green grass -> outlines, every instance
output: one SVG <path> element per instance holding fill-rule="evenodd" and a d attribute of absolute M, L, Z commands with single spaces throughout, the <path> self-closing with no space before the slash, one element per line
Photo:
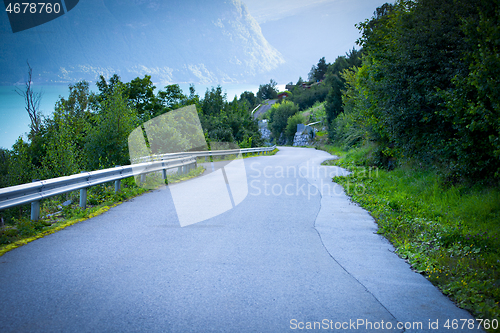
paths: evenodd
<path fill-rule="evenodd" d="M 386 237 L 395 247 L 399 256 L 407 260 L 415 270 L 426 277 L 461 307 L 468 310 L 479 319 L 500 319 L 500 189 L 495 187 L 460 185 L 451 186 L 440 179 L 436 171 L 426 170 L 418 163 L 408 163 L 392 171 L 380 170 L 376 168 L 368 168 L 371 148 L 365 147 L 346 152 L 340 151 L 337 147 L 329 146 L 325 150 L 341 156 L 340 160 L 328 162 L 348 168 L 353 173 L 346 177 L 334 177 L 334 181 L 349 189 L 349 195 L 371 213 L 379 225 L 378 232 Z"/>
<path fill-rule="evenodd" d="M 275 155 L 279 150 L 280 149 L 276 148 L 274 150 L 262 153 L 264 154 L 262 155 L 270 156 Z M 243 153 L 243 158 L 248 158 L 258 156 L 260 155 L 257 153 L 245 153 L 244 155 Z M 261 154 L 260 156 L 262 156 Z"/>
<path fill-rule="evenodd" d="M 40 211 L 41 219 L 37 221 L 32 221 L 24 214 L 17 218 L 14 218 L 8 223 L 0 229 L 0 256 L 13 249 L 50 234 L 87 219 L 101 214 L 124 201 L 141 194 L 148 190 L 136 186 L 132 177 L 123 180 L 121 191 L 117 193 L 114 192 L 114 185 L 106 184 L 95 186 L 87 190 L 87 208 L 83 209 L 78 206 L 79 200 L 79 191 L 72 192 L 66 195 L 58 196 L 42 201 Z M 67 206 L 62 206 L 62 202 L 72 200 L 71 204 Z M 29 211 L 29 205 L 24 208 Z M 20 211 L 22 211 L 24 207 L 19 207 Z"/>
<path fill-rule="evenodd" d="M 326 117 L 325 109 L 324 108 L 325 102 L 316 102 L 314 105 L 307 109 L 299 112 L 301 114 L 306 118 L 306 123 L 310 123 L 318 121 L 324 121 Z M 317 124 L 312 126 L 315 127 L 319 129 L 321 129 L 321 124 Z"/>

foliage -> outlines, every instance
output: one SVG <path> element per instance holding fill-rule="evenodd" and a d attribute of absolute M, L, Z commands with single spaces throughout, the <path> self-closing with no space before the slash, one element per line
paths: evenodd
<path fill-rule="evenodd" d="M 443 118 L 450 123 L 454 133 L 453 137 L 447 140 L 447 148 L 452 158 L 455 162 L 455 172 L 470 177 L 483 178 L 493 175 L 500 178 L 500 83 L 497 79 L 500 74 L 500 61 L 499 57 L 500 43 L 500 2 L 492 0 L 485 0 L 478 3 L 478 10 L 468 17 L 464 18 L 461 25 L 468 47 L 464 52 L 464 59 L 468 67 L 457 74 L 452 80 L 452 86 L 442 92 L 446 107 L 442 112 Z"/>
<path fill-rule="evenodd" d="M 41 129 L 42 119 L 42 115 L 39 110 L 40 106 L 41 99 L 44 93 L 40 92 L 35 92 L 31 86 L 32 82 L 32 77 L 33 71 L 28 61 L 27 60 L 28 72 L 28 77 L 25 83 L 24 89 L 16 88 L 16 93 L 24 99 L 25 103 L 25 109 L 27 112 L 30 119 L 30 135 L 38 135 Z"/>
<path fill-rule="evenodd" d="M 72 204 L 68 206 L 62 206 L 62 202 L 66 200 L 67 196 L 57 196 L 41 202 L 41 212 L 42 218 L 38 221 L 30 221 L 27 216 L 15 217 L 9 221 L 8 225 L 0 229 L 0 255 L 5 252 L 34 240 L 62 229 L 73 224 L 100 214 L 106 211 L 111 207 L 116 206 L 117 202 L 129 199 L 145 192 L 145 190 L 136 186 L 132 177 L 122 180 L 122 190 L 118 193 L 114 193 L 114 187 L 105 184 L 92 187 L 88 189 L 88 203 L 86 209 L 82 209 L 76 204 Z M 69 194 L 73 202 L 78 202 L 76 194 L 77 193 L 73 192 Z"/>
<path fill-rule="evenodd" d="M 277 98 L 278 91 L 276 87 L 277 85 L 276 81 L 272 80 L 271 78 L 270 83 L 262 85 L 259 86 L 259 89 L 257 93 L 257 98 L 260 100 L 273 99 Z"/>
<path fill-rule="evenodd" d="M 124 90 L 129 102 L 129 105 L 135 109 L 139 118 L 143 122 L 153 118 L 158 115 L 164 113 L 162 101 L 158 97 L 154 95 L 155 86 L 153 84 L 149 75 L 145 75 L 142 79 L 138 77 L 134 79 L 130 82 L 125 84 Z M 175 98 L 175 93 L 179 91 L 172 91 L 172 87 L 168 86 L 165 95 Z M 172 102 L 170 99 L 168 102 Z"/>
<path fill-rule="evenodd" d="M 9 178 L 8 173 L 9 169 L 10 157 L 10 151 L 6 149 L 0 148 L 0 188 L 8 186 L 9 182 Z"/>
<path fill-rule="evenodd" d="M 222 88 L 219 86 L 206 91 L 205 96 L 201 103 L 201 111 L 199 114 L 202 126 L 208 139 L 215 142 L 235 142 L 233 143 L 246 142 L 252 137 L 251 143 L 255 148 L 263 143 L 258 127 L 257 121 L 253 119 L 245 99 L 239 101 L 235 98 L 232 102 L 227 102 L 226 95 L 222 93 Z"/>
<path fill-rule="evenodd" d="M 291 101 L 285 101 L 281 103 L 276 103 L 272 105 L 270 113 L 268 127 L 270 128 L 272 135 L 276 140 L 278 142 L 282 144 L 286 142 L 286 137 L 284 137 L 284 131 L 287 126 L 288 122 L 288 118 L 294 115 L 299 111 L 299 107 Z"/>
<path fill-rule="evenodd" d="M 304 88 L 297 86 L 293 89 L 291 98 L 289 99 L 298 105 L 300 110 L 304 110 L 313 106 L 315 103 L 324 101 L 329 91 L 329 87 L 322 83 L 312 85 L 308 88 Z"/>
<path fill-rule="evenodd" d="M 297 125 L 300 124 L 305 124 L 306 120 L 304 116 L 302 114 L 298 113 L 288 118 L 287 123 L 284 134 L 288 142 L 293 142 L 294 137 L 296 132 L 297 132 Z"/>
<path fill-rule="evenodd" d="M 362 89 L 362 85 L 359 81 L 364 79 L 364 67 L 359 68 L 355 67 L 351 70 L 345 70 L 341 75 L 345 82 L 345 89 L 342 96 L 343 106 L 343 112 L 339 113 L 329 124 L 329 136 L 332 141 L 346 149 L 365 142 L 373 138 L 370 120 L 367 110 L 369 110 L 369 105 Z"/>
<path fill-rule="evenodd" d="M 69 95 L 68 99 L 61 97 L 55 106 L 55 110 L 51 118 L 46 119 L 46 125 L 47 131 L 44 138 L 45 155 L 43 161 L 43 178 L 50 178 L 70 175 L 78 172 L 87 165 L 84 162 L 84 147 L 89 128 L 95 116 L 91 108 L 96 106 L 96 96 L 89 91 L 89 84 L 83 81 L 69 86 Z"/>
<path fill-rule="evenodd" d="M 342 94 L 345 89 L 345 78 L 343 74 L 347 69 L 353 69 L 360 65 L 361 59 L 361 51 L 353 49 L 352 51 L 344 56 L 338 56 L 334 63 L 329 66 L 326 76 L 325 82 L 329 89 L 325 104 L 326 118 L 330 139 L 335 140 L 334 135 L 333 120 L 343 112 Z"/>
<path fill-rule="evenodd" d="M 317 65 L 313 65 L 308 75 L 308 80 L 314 82 L 318 82 L 324 79 L 326 73 L 329 66 L 330 65 L 326 63 L 325 58 L 326 57 L 322 57 L 319 61 Z"/>
<path fill-rule="evenodd" d="M 162 105 L 164 107 L 170 110 L 176 109 L 184 105 L 187 105 L 187 96 L 184 95 L 181 89 L 178 84 L 173 84 L 171 85 L 165 86 L 165 91 L 158 91 L 157 97 Z"/>
<path fill-rule="evenodd" d="M 254 93 L 250 91 L 246 91 L 242 93 L 241 93 L 239 101 L 241 102 L 239 103 L 245 103 L 247 110 L 252 110 L 259 104 L 258 99 Z"/>
<path fill-rule="evenodd" d="M 346 177 L 335 177 L 334 181 L 344 186 L 350 196 L 368 210 L 378 223 L 379 228 L 378 232 L 388 238 L 396 248 L 399 255 L 408 260 L 414 270 L 424 275 L 460 306 L 470 311 L 479 318 L 497 319 L 500 314 L 498 281 L 500 277 L 500 242 L 499 238 L 500 212 L 498 204 L 500 193 L 498 189 L 484 186 L 451 185 L 430 168 L 426 168 L 418 161 L 410 162 L 390 172 L 366 167 L 371 149 L 359 148 L 354 151 L 340 152 L 343 158 L 334 163 L 349 168 L 352 173 Z"/>
<path fill-rule="evenodd" d="M 309 122 L 316 122 L 320 121 L 322 125 L 324 125 L 326 120 L 326 115 L 324 103 L 316 102 L 310 109 L 310 115 Z"/>
<path fill-rule="evenodd" d="M 361 67 L 353 77 L 345 73 L 331 79 L 336 88 L 330 92 L 327 102 L 327 115 L 329 119 L 331 139 L 350 145 L 347 133 L 354 131 L 358 142 L 375 139 L 381 146 L 382 151 L 391 151 L 391 158 L 414 157 L 424 162 L 448 167 L 447 177 L 456 181 L 462 179 L 492 179 L 500 171 L 498 88 L 496 77 L 500 62 L 498 58 L 498 2 L 493 0 L 448 0 L 444 1 L 430 0 L 408 1 L 400 0 L 391 5 L 386 4 L 377 9 L 373 18 L 357 25 L 363 35 L 358 42 L 363 48 L 363 58 Z M 341 101 L 337 89 L 346 78 L 351 79 Z"/>
<path fill-rule="evenodd" d="M 101 108 L 96 115 L 96 122 L 88 131 L 85 146 L 85 158 L 88 168 L 92 170 L 129 164 L 128 147 L 128 136 L 138 124 L 138 116 L 136 110 L 128 105 L 125 93 L 125 87 L 120 81 L 114 85 L 112 89 L 107 90 L 105 97 L 100 104 Z"/>

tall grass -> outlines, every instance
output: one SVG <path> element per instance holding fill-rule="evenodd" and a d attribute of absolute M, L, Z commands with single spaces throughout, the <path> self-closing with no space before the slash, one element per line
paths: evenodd
<path fill-rule="evenodd" d="M 460 306 L 470 311 L 478 318 L 493 320 L 500 318 L 500 188 L 481 185 L 450 184 L 442 180 L 437 171 L 423 168 L 419 163 L 407 163 L 393 171 L 381 170 L 377 173 L 360 172 L 370 161 L 370 147 L 364 147 L 352 151 L 338 153 L 343 157 L 335 163 L 351 170 L 352 174 L 346 177 L 335 177 L 334 181 L 350 189 L 356 188 L 356 192 L 347 193 L 371 213 L 379 225 L 379 232 L 392 242 L 401 257 L 407 259 L 414 269 L 425 276 Z M 326 150 L 336 153 L 337 148 L 327 146 Z"/>

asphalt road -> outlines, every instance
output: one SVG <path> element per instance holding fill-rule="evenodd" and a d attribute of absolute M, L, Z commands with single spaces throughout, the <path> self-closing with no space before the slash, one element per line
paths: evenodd
<path fill-rule="evenodd" d="M 254 112 L 253 117 L 256 119 L 259 115 L 263 114 L 269 110 L 272 106 L 272 105 L 278 101 L 277 99 L 272 99 L 274 100 L 269 100 L 265 102 L 263 102 L 261 106 Z"/>
<path fill-rule="evenodd" d="M 317 331 L 392 332 L 451 332 L 443 326 L 447 320 L 472 318 L 467 312 L 459 309 L 419 274 L 414 273 L 406 263 L 394 254 L 391 245 L 376 233 L 376 225 L 368 213 L 349 201 L 340 187 L 330 182 L 332 174 L 344 172 L 336 167 L 318 167 L 320 162 L 332 157 L 325 152 L 302 148 L 282 148 L 277 155 L 244 159 L 246 184 L 237 183 L 234 172 L 226 168 L 227 190 L 231 199 L 229 208 L 206 220 L 181 227 L 176 209 L 193 212 L 207 208 L 200 200 L 205 192 L 225 188 L 214 183 L 212 188 L 207 176 L 151 192 L 124 203 L 103 214 L 11 251 L 0 257 L 0 332 L 271 332 L 310 331 L 315 327 Z M 225 195 L 212 195 L 211 206 L 224 207 Z M 190 192 L 193 196 L 191 201 L 180 200 Z M 245 187 L 248 193 L 241 199 Z"/>

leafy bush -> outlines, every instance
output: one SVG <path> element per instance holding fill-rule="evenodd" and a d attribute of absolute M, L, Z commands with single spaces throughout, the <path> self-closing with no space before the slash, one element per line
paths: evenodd
<path fill-rule="evenodd" d="M 294 115 L 299 111 L 299 107 L 294 103 L 290 101 L 285 101 L 281 103 L 275 103 L 271 108 L 270 117 L 268 125 L 274 138 L 275 138 L 278 143 L 284 144 L 286 140 L 281 139 L 287 126 L 288 122 L 288 118 Z"/>
<path fill-rule="evenodd" d="M 297 125 L 300 124 L 305 124 L 306 119 L 305 118 L 302 114 L 298 113 L 288 118 L 287 123 L 287 125 L 285 129 L 285 135 L 287 139 L 288 142 L 293 142 L 294 137 L 296 132 L 297 132 Z"/>

